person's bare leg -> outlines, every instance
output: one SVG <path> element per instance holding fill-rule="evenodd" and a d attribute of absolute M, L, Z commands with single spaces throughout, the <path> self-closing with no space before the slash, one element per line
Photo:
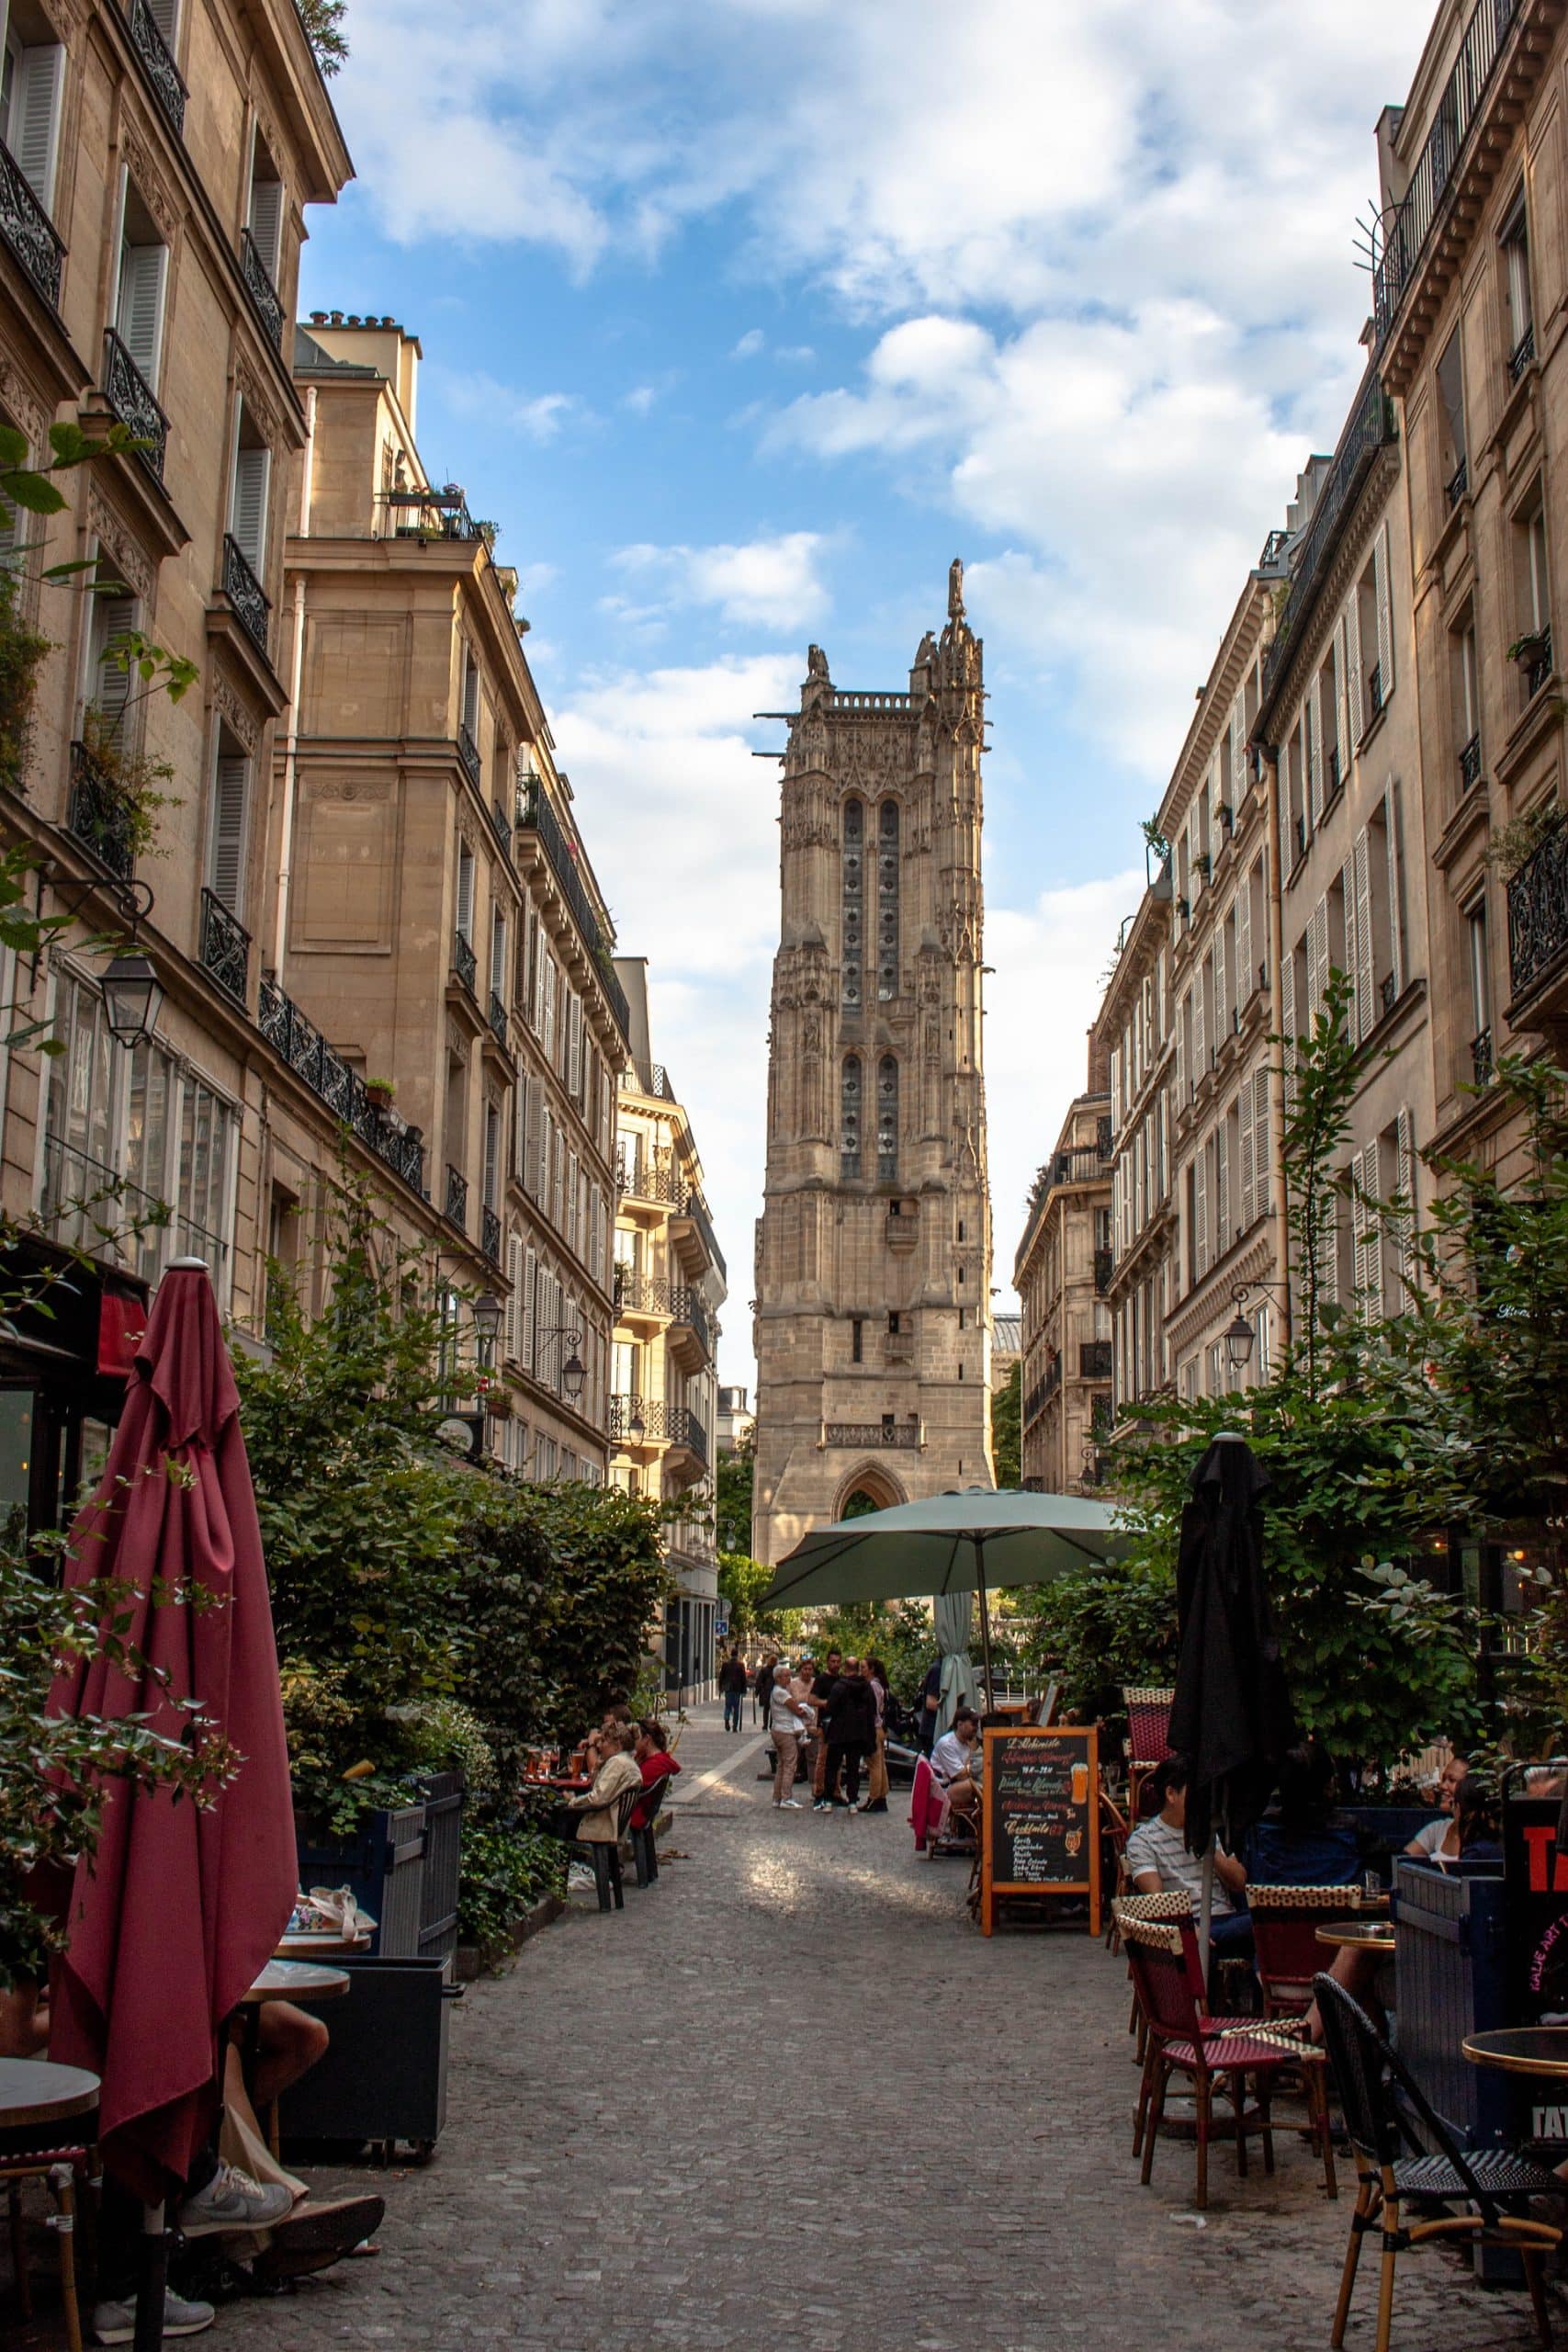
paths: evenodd
<path fill-rule="evenodd" d="M 1359 2002 L 1379 2025 L 1387 2022 L 1375 1988 L 1380 1957 L 1375 1953 L 1346 1947 L 1337 1951 L 1327 1973 Z M 1304 2015 L 1311 2041 L 1320 2043 L 1324 2039 L 1318 2007 L 1314 2000 Z"/>
<path fill-rule="evenodd" d="M 323 2056 L 329 2043 L 329 2032 L 322 2020 L 288 2002 L 265 2004 L 261 2015 L 253 2096 L 256 2107 L 264 2110 Z"/>

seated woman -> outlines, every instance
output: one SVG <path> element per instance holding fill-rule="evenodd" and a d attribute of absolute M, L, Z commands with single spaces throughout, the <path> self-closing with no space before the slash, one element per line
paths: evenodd
<path fill-rule="evenodd" d="M 1442 1769 L 1438 1784 L 1438 1795 L 1442 1810 L 1437 1818 L 1424 1826 L 1404 1849 L 1408 1858 L 1422 1860 L 1453 1860 L 1460 1851 L 1457 1815 L 1459 1793 L 1470 1770 L 1468 1758 L 1458 1754 L 1451 1756 Z"/>
<path fill-rule="evenodd" d="M 1247 1849 L 1248 1881 L 1258 1885 L 1348 1885 L 1359 1881 L 1363 1867 L 1362 1841 L 1354 1825 L 1337 1813 L 1336 1768 L 1329 1751 L 1314 1736 L 1287 1753 L 1280 1767 L 1278 1801 L 1251 1831 Z"/>
<path fill-rule="evenodd" d="M 646 1792 L 681 1770 L 680 1761 L 669 1751 L 664 1725 L 656 1718 L 647 1718 L 638 1723 L 633 1754 Z M 639 1829 L 649 1826 L 648 1798 L 644 1796 L 633 1809 L 629 1826 Z"/>
<path fill-rule="evenodd" d="M 568 1843 L 607 1844 L 616 1838 L 616 1802 L 629 1789 L 642 1785 L 643 1775 L 632 1754 L 638 1734 L 629 1724 L 597 1735 L 603 1756 L 590 1788 L 554 1808 L 542 1826 L 547 1834 Z"/>
<path fill-rule="evenodd" d="M 956 1711 L 951 1730 L 934 1742 L 930 1759 L 951 1808 L 960 1815 L 975 1815 L 980 1807 L 983 1783 L 984 1755 L 978 1713 L 963 1706 Z"/>
<path fill-rule="evenodd" d="M 1156 1767 L 1149 1781 L 1160 1805 L 1154 1817 L 1143 1821 L 1128 1838 L 1124 1864 L 1137 1894 L 1185 1892 L 1196 1911 L 1201 1899 L 1202 1861 L 1186 1844 L 1186 1810 L 1189 1768 L 1184 1759 L 1172 1756 Z M 1252 1921 L 1244 1908 L 1247 1866 L 1216 1844 L 1212 1894 L 1211 1951 L 1225 1957 L 1251 1954 Z"/>

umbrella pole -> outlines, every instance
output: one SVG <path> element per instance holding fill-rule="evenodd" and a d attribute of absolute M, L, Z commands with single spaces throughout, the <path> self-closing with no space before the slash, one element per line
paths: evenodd
<path fill-rule="evenodd" d="M 1207 1998 L 1212 1933 L 1216 1844 L 1215 1838 L 1212 1835 L 1204 1853 L 1201 1874 L 1198 1939 L 1201 1971 Z"/>
<path fill-rule="evenodd" d="M 992 1663 L 988 1600 L 984 1564 L 985 1538 L 977 1533 L 975 1538 L 977 1585 L 980 1609 L 984 1676 L 986 1684 L 987 1713 L 994 1713 L 996 1705 Z"/>
<path fill-rule="evenodd" d="M 144 2207 L 139 2275 L 137 2288 L 133 2352 L 159 2352 L 163 2343 L 168 2251 L 164 2203 Z"/>

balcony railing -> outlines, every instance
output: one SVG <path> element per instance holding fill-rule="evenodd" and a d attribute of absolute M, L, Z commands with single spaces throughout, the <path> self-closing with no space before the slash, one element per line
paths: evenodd
<path fill-rule="evenodd" d="M 1446 500 L 1450 509 L 1458 505 L 1468 491 L 1468 458 L 1462 455 L 1445 486 Z"/>
<path fill-rule="evenodd" d="M 502 1261 L 502 1227 L 500 1217 L 494 1210 L 485 1206 L 481 1214 L 481 1251 L 487 1260 L 499 1267 Z"/>
<path fill-rule="evenodd" d="M 1533 652 L 1525 671 L 1526 700 L 1533 699 L 1551 677 L 1554 666 L 1551 627 L 1548 626 L 1535 633 Z"/>
<path fill-rule="evenodd" d="M 707 1463 L 706 1434 L 698 1419 L 687 1408 L 660 1399 L 646 1398 L 637 1394 L 621 1393 L 609 1396 L 608 1434 L 613 1442 L 634 1444 L 664 1442 L 683 1445 Z"/>
<path fill-rule="evenodd" d="M 617 1268 L 615 1287 L 615 1305 L 616 1312 L 669 1317 L 673 1315 L 676 1286 L 665 1280 L 636 1275 Z"/>
<path fill-rule="evenodd" d="M 281 350 L 285 321 L 284 308 L 269 270 L 251 232 L 248 228 L 242 231 L 241 243 L 242 275 L 273 346 Z"/>
<path fill-rule="evenodd" d="M 0 233 L 27 277 L 52 310 L 58 310 L 65 246 L 10 152 L 0 142 Z"/>
<path fill-rule="evenodd" d="M 1519 1000 L 1547 975 L 1568 963 L 1568 825 L 1560 825 L 1534 851 L 1507 883 L 1507 899 L 1510 968 L 1513 996 Z"/>
<path fill-rule="evenodd" d="M 269 655 L 269 624 L 270 604 L 246 556 L 231 535 L 225 534 L 223 545 L 223 589 L 230 604 L 244 630 L 265 660 Z"/>
<path fill-rule="evenodd" d="M 1109 1339 L 1079 1343 L 1079 1377 L 1083 1379 L 1110 1379 L 1112 1372 L 1112 1343 Z"/>
<path fill-rule="evenodd" d="M 679 1100 L 665 1065 L 633 1059 L 626 1064 L 620 1074 L 620 1085 L 628 1091 L 637 1091 L 660 1099 L 675 1102 Z"/>
<path fill-rule="evenodd" d="M 1379 452 L 1395 438 L 1393 407 L 1375 375 L 1369 375 L 1341 440 L 1308 525 L 1298 544 L 1292 568 L 1291 582 L 1264 665 L 1263 695 L 1266 700 L 1280 682 L 1299 641 L 1301 628 L 1325 577 L 1339 527 Z"/>
<path fill-rule="evenodd" d="M 1384 705 L 1384 689 L 1381 662 L 1373 665 L 1368 675 L 1366 694 L 1368 721 L 1381 715 Z"/>
<path fill-rule="evenodd" d="M 1395 974 L 1391 971 L 1383 976 L 1379 984 L 1380 1001 L 1382 1012 L 1385 1014 L 1393 1011 L 1397 996 L 1397 983 Z"/>
<path fill-rule="evenodd" d="M 1468 141 L 1483 95 L 1521 0 L 1479 0 L 1466 29 L 1453 71 L 1438 102 L 1433 124 L 1403 199 L 1387 227 L 1382 256 L 1374 272 L 1374 313 L 1377 347 L 1381 350 L 1394 324 L 1405 288 L 1412 278 L 1437 220 L 1443 197 Z"/>
<path fill-rule="evenodd" d="M 454 933 L 452 961 L 454 969 L 461 984 L 468 995 L 477 1001 L 477 956 L 470 942 L 460 929 Z"/>
<path fill-rule="evenodd" d="M 389 508 L 412 519 L 393 525 L 394 535 L 403 539 L 465 541 L 485 540 L 487 544 L 493 536 L 493 526 L 475 521 L 468 508 L 465 494 L 457 485 L 448 485 L 438 491 L 428 484 L 387 492 L 384 498 Z"/>
<path fill-rule="evenodd" d="M 476 789 L 480 787 L 482 772 L 480 757 L 477 744 L 467 724 L 460 721 L 457 731 L 457 741 L 460 762 Z"/>
<path fill-rule="evenodd" d="M 71 746 L 71 779 L 67 812 L 67 830 L 97 857 L 101 864 L 122 880 L 131 879 L 135 864 L 134 811 L 125 789 L 112 777 L 83 742 L 77 741 Z"/>
<path fill-rule="evenodd" d="M 1525 330 L 1511 352 L 1507 364 L 1510 382 L 1516 386 L 1527 368 L 1534 360 L 1536 354 L 1536 340 L 1533 322 Z"/>
<path fill-rule="evenodd" d="M 1468 791 L 1478 782 L 1481 773 L 1481 750 L 1479 733 L 1475 732 L 1461 749 L 1459 758 L 1461 790 Z"/>
<path fill-rule="evenodd" d="M 547 861 L 576 921 L 622 1035 L 629 1035 L 630 1014 L 625 993 L 612 967 L 610 944 L 604 932 L 591 897 L 577 870 L 571 848 L 537 781 L 531 781 L 518 798 L 517 826 L 537 832 Z"/>
<path fill-rule="evenodd" d="M 446 1218 L 460 1230 L 466 1232 L 468 1186 L 467 1176 L 449 1164 L 446 1170 L 446 1177 L 444 1213 Z"/>
<path fill-rule="evenodd" d="M 46 1139 L 39 1219 L 51 1237 L 63 1245 L 122 1267 L 148 1283 L 155 1283 L 172 1257 L 195 1255 L 209 1261 L 220 1299 L 226 1295 L 227 1240 L 186 1218 L 176 1207 L 135 1184 L 109 1166 L 86 1155 L 52 1135 Z"/>
<path fill-rule="evenodd" d="M 726 1261 L 718 1244 L 703 1198 L 695 1189 L 687 1187 L 678 1213 L 690 1219 L 696 1227 L 710 1262 L 721 1275 L 727 1277 Z"/>
<path fill-rule="evenodd" d="M 1112 1250 L 1108 1247 L 1096 1248 L 1093 1256 L 1093 1274 L 1096 1292 L 1103 1295 L 1109 1288 L 1113 1274 L 1114 1258 Z"/>
<path fill-rule="evenodd" d="M 226 904 L 210 888 L 203 888 L 201 895 L 199 964 L 215 984 L 238 1003 L 244 1004 L 248 990 L 248 970 L 251 936 Z"/>
<path fill-rule="evenodd" d="M 370 1150 L 423 1197 L 425 1193 L 423 1145 L 421 1131 L 370 1102 L 363 1078 L 327 1045 L 323 1035 L 273 980 L 264 977 L 259 987 L 256 1020 L 258 1031 L 287 1065 Z"/>
<path fill-rule="evenodd" d="M 623 1156 L 616 1159 L 617 1187 L 621 1195 L 680 1209 L 683 1206 L 687 1190 L 685 1183 L 674 1171 L 649 1164 L 629 1161 Z"/>
<path fill-rule="evenodd" d="M 1490 1082 L 1494 1069 L 1492 1031 L 1488 1025 L 1472 1039 L 1471 1048 L 1473 1081 L 1476 1086 L 1483 1087 Z"/>
<path fill-rule="evenodd" d="M 1031 1425 L 1043 1410 L 1050 1394 L 1045 1381 L 1042 1380 L 1032 1385 L 1022 1402 L 1021 1419 L 1024 1426 Z"/>
<path fill-rule="evenodd" d="M 168 428 L 167 419 L 128 348 L 113 327 L 106 330 L 104 395 L 115 414 L 142 447 L 137 452 L 159 483 L 163 482 Z"/>
<path fill-rule="evenodd" d="M 828 1423 L 824 1425 L 824 1443 L 829 1447 L 883 1450 L 919 1450 L 919 1425 L 917 1419 L 898 1423 Z"/>
<path fill-rule="evenodd" d="M 510 857 L 513 839 L 513 826 L 505 811 L 499 801 L 492 801 L 490 811 L 492 827 L 503 854 Z"/>
<path fill-rule="evenodd" d="M 176 135 L 182 138 L 187 93 L 175 60 L 152 16 L 147 0 L 130 0 L 129 21 L 131 46 L 152 88 Z"/>
<path fill-rule="evenodd" d="M 490 1028 L 497 1042 L 504 1051 L 509 1044 L 507 1009 L 499 992 L 492 988 L 489 993 L 487 1013 Z"/>

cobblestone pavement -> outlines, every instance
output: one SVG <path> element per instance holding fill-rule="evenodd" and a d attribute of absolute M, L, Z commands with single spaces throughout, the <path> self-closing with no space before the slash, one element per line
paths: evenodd
<path fill-rule="evenodd" d="M 586 1900 L 525 1948 L 512 1973 L 472 1988 L 454 2012 L 449 2123 L 430 2167 L 390 2177 L 380 2259 L 345 2264 L 280 2300 L 226 2308 L 214 2337 L 242 2352 L 310 2352 L 329 2344 L 423 2352 L 658 2352 L 658 2347 L 885 2352 L 1032 2352 L 1145 2344 L 1164 2352 L 1317 2352 L 1325 2343 L 1351 2200 L 1328 2205 L 1306 2143 L 1281 2132 L 1277 2177 L 1237 2182 L 1228 2145 L 1214 2153 L 1207 2226 L 1194 2226 L 1190 2147 L 1162 2141 L 1151 2189 L 1141 2189 L 1129 2152 L 1134 2083 L 1124 1968 L 1082 1932 L 978 1934 L 964 1914 L 964 1865 L 915 1857 L 899 1794 L 886 1818 L 773 1812 L 757 1735 L 725 1736 L 714 1709 L 703 1709 L 682 1738 L 682 1789 L 660 1882 L 604 1917 Z M 1449 2259 L 1428 2251 L 1402 2260 L 1393 2343 L 1416 2352 L 1477 2352 L 1533 2342 L 1523 2297 L 1481 2290 Z M 1363 2277 L 1348 2346 L 1372 2343 L 1373 2280 Z"/>

